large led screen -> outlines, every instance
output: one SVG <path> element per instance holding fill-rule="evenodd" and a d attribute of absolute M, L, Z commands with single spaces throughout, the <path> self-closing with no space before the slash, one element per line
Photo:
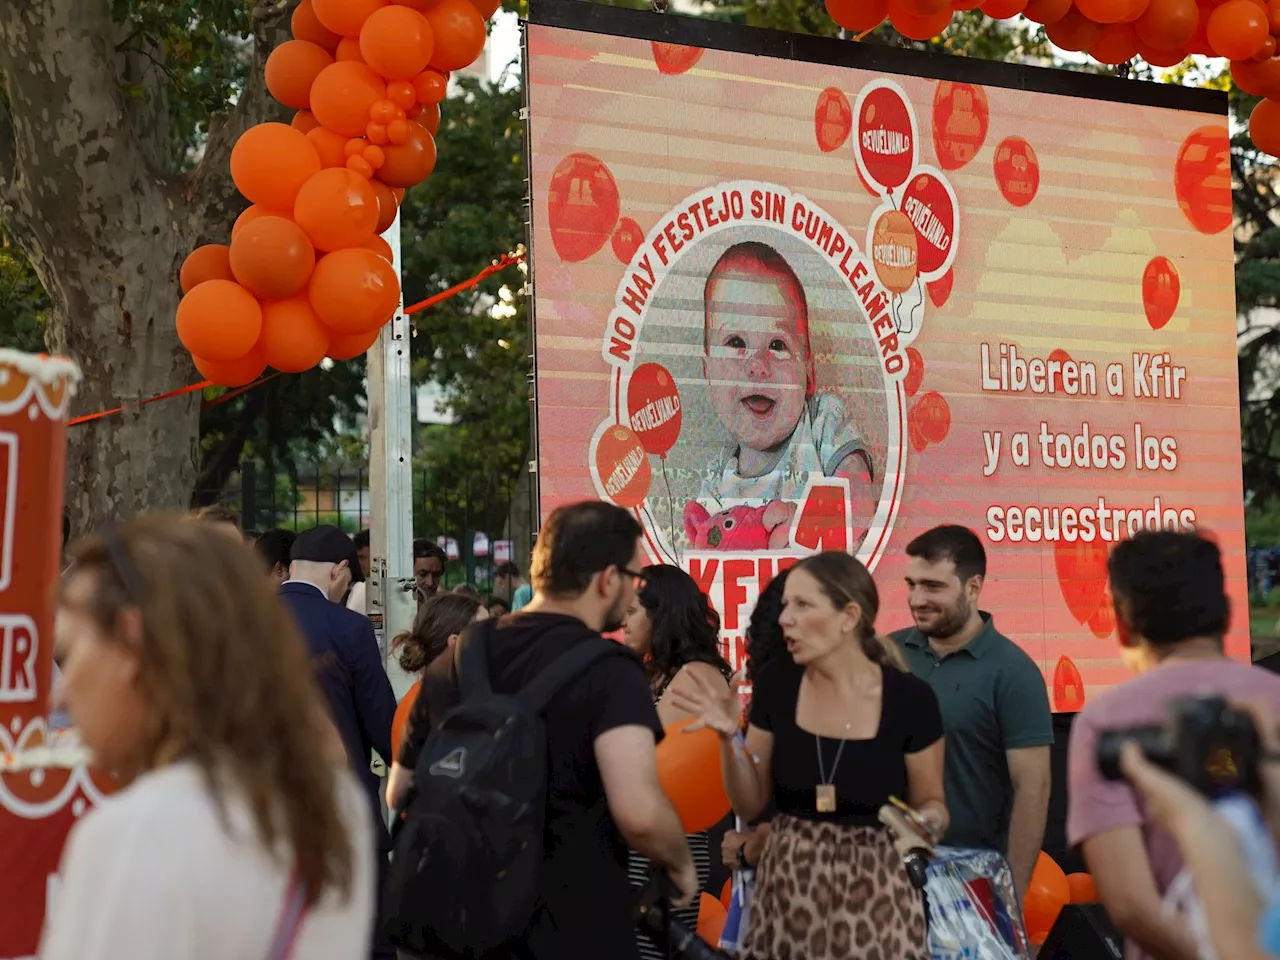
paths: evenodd
<path fill-rule="evenodd" d="M 1200 92 L 822 41 L 611 10 L 551 2 L 536 6 L 526 32 L 540 509 L 599 495 L 636 512 L 651 559 L 687 568 L 720 609 L 727 653 L 740 663 L 743 631 L 757 593 L 775 572 L 815 549 L 851 550 L 873 570 L 881 594 L 880 631 L 907 626 L 904 546 L 934 524 L 962 523 L 980 535 L 989 556 L 981 607 L 1041 664 L 1056 710 L 1077 710 L 1086 697 L 1125 679 L 1105 577 L 1108 550 L 1116 541 L 1153 526 L 1211 531 L 1225 551 L 1237 624 L 1228 643 L 1237 657 L 1248 652 L 1226 101 Z"/>

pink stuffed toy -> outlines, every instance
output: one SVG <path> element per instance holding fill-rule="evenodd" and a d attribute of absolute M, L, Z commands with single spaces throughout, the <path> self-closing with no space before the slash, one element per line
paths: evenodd
<path fill-rule="evenodd" d="M 796 509 L 795 504 L 777 501 L 757 507 L 740 505 L 728 508 L 713 515 L 699 502 L 691 500 L 683 508 L 683 525 L 692 549 L 699 550 L 744 552 L 768 549 L 785 549 L 789 544 L 789 528 Z"/>

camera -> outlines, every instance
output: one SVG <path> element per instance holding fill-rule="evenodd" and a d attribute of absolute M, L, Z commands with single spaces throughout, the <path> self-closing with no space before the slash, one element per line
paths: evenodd
<path fill-rule="evenodd" d="M 667 943 L 673 957 L 681 957 L 687 960 L 730 960 L 730 955 L 708 944 L 671 913 L 668 900 L 674 889 L 668 877 L 663 872 L 653 872 L 641 892 L 633 912 L 637 927 L 659 941 Z"/>
<path fill-rule="evenodd" d="M 1139 726 L 1101 732 L 1097 745 L 1097 761 L 1102 776 L 1109 781 L 1124 780 L 1119 765 L 1121 744 L 1128 740 L 1136 742 L 1148 760 L 1179 777 L 1207 796 L 1214 797 L 1238 791 L 1255 796 L 1261 793 L 1259 770 L 1261 747 L 1257 730 L 1249 716 L 1235 709 L 1219 696 L 1195 696 L 1172 700 L 1166 708 L 1166 722 L 1160 726 Z"/>

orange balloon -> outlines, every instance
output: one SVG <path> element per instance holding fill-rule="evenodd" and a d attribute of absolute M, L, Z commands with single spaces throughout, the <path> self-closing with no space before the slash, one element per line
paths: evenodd
<path fill-rule="evenodd" d="M 1083 903 L 1096 903 L 1100 902 L 1096 885 L 1091 875 L 1087 873 L 1074 873 L 1067 876 L 1070 895 L 1070 903 L 1076 904 Z"/>
<path fill-rule="evenodd" d="M 1043 25 L 1054 23 L 1063 18 L 1071 8 L 1071 0 L 1030 0 L 1022 14 L 1028 19 Z"/>
<path fill-rule="evenodd" d="M 730 907 L 733 893 L 732 886 L 733 878 L 729 877 L 725 882 L 722 888 L 719 899 L 721 903 L 727 911 Z"/>
<path fill-rule="evenodd" d="M 1198 26 L 1195 34 L 1186 46 L 1188 54 L 1197 54 L 1207 56 L 1214 55 L 1207 38 L 1207 25 L 1209 17 L 1215 4 L 1210 0 L 1197 0 L 1199 15 Z"/>
<path fill-rule="evenodd" d="M 294 38 L 313 43 L 332 53 L 337 47 L 341 37 L 324 26 L 316 16 L 311 0 L 302 0 L 295 9 L 291 19 L 291 27 Z"/>
<path fill-rule="evenodd" d="M 365 248 L 373 251 L 389 262 L 393 262 L 394 256 L 393 250 L 388 242 L 380 236 L 375 235 L 361 245 Z"/>
<path fill-rule="evenodd" d="M 233 238 L 230 251 L 230 266 L 237 280 L 247 291 L 262 299 L 283 299 L 294 295 L 304 288 L 315 266 L 316 256 L 314 247 L 301 227 L 283 216 L 261 217 L 248 224 Z M 204 357 L 210 355 L 193 350 Z"/>
<path fill-rule="evenodd" d="M 1070 51 L 1084 51 L 1093 45 L 1101 35 L 1101 27 L 1081 13 L 1079 9 L 1073 6 L 1064 16 L 1055 22 L 1045 26 L 1046 35 L 1052 43 L 1062 49 Z"/>
<path fill-rule="evenodd" d="M 374 167 L 362 156 L 357 155 L 348 158 L 346 164 L 346 168 L 351 171 L 366 179 L 371 179 L 374 174 Z"/>
<path fill-rule="evenodd" d="M 335 59 L 340 62 L 365 62 L 360 49 L 358 38 L 352 37 L 345 37 L 339 43 L 335 55 Z"/>
<path fill-rule="evenodd" d="M 1255 96 L 1280 98 L 1280 61 L 1270 60 L 1262 63 L 1256 63 L 1252 61 L 1232 61 L 1231 66 L 1231 75 L 1235 84 L 1247 93 Z"/>
<path fill-rule="evenodd" d="M 369 182 L 376 196 L 378 208 L 378 218 L 374 233 L 381 234 L 388 230 L 394 222 L 399 205 L 390 187 L 377 178 Z"/>
<path fill-rule="evenodd" d="M 385 98 L 385 86 L 382 80 L 372 69 L 362 62 L 340 61 L 325 68 L 316 79 L 311 90 L 311 108 L 316 117 L 323 125 L 336 133 L 349 137 L 362 137 L 369 120 L 369 110 L 375 102 Z"/>
<path fill-rule="evenodd" d="M 360 49 L 364 59 L 374 70 L 389 80 L 408 80 L 419 74 L 430 62 L 434 48 L 434 38 L 431 26 L 423 14 L 403 6 L 388 6 L 377 11 L 365 22 L 360 34 Z"/>
<path fill-rule="evenodd" d="M 385 162 L 385 154 L 381 147 L 377 145 L 371 144 L 363 149 L 360 155 L 370 166 L 375 171 L 379 169 Z"/>
<path fill-rule="evenodd" d="M 233 239 L 243 228 L 247 224 L 261 217 L 267 216 L 278 215 L 277 213 L 262 207 L 255 205 L 250 205 L 239 215 L 232 228 L 232 237 Z"/>
<path fill-rule="evenodd" d="M 347 335 L 332 333 L 330 337 L 328 355 L 330 359 L 341 361 L 353 359 L 368 352 L 377 341 L 380 333 L 380 328 L 361 334 Z"/>
<path fill-rule="evenodd" d="M 661 787 L 675 808 L 687 833 L 695 833 L 716 825 L 728 812 L 730 807 L 720 772 L 720 747 L 718 734 L 706 728 L 693 733 L 687 733 L 682 729 L 692 723 L 692 719 L 681 721 L 667 727 L 665 736 L 657 749 L 658 773 Z"/>
<path fill-rule="evenodd" d="M 1104 27 L 1100 37 L 1089 49 L 1089 54 L 1100 63 L 1115 65 L 1126 63 L 1137 55 L 1137 39 L 1132 26 L 1124 23 L 1114 23 Z"/>
<path fill-rule="evenodd" d="M 1134 30 L 1139 41 L 1155 50 L 1172 51 L 1181 49 L 1195 34 L 1200 15 L 1196 0 L 1151 0 L 1147 9 L 1134 24 Z"/>
<path fill-rule="evenodd" d="M 442 70 L 462 69 L 476 60 L 482 51 L 486 37 L 485 21 L 476 8 L 467 0 L 439 0 L 425 12 L 434 34 L 435 46 L 429 66 Z"/>
<path fill-rule="evenodd" d="M 1269 35 L 1265 39 L 1262 48 L 1254 55 L 1253 60 L 1259 62 L 1264 62 L 1270 59 L 1275 55 L 1276 49 L 1275 37 Z"/>
<path fill-rule="evenodd" d="M 197 248 L 190 253 L 183 263 L 180 273 L 180 286 L 183 293 L 188 293 L 196 286 L 209 280 L 219 279 L 224 280 L 234 280 L 229 261 L 229 247 L 221 244 L 209 244 Z"/>
<path fill-rule="evenodd" d="M 438 70 L 426 69 L 413 79 L 413 84 L 417 100 L 421 103 L 438 103 L 444 100 L 447 92 L 447 80 Z M 887 13 L 887 0 L 883 0 L 884 7 Z M 878 4 L 882 0 L 870 0 Z"/>
<path fill-rule="evenodd" d="M 700 896 L 696 933 L 699 938 L 709 944 L 718 944 L 727 918 L 727 910 L 719 900 L 704 891 Z"/>
<path fill-rule="evenodd" d="M 290 210 L 301 186 L 320 169 L 320 159 L 314 147 L 304 134 L 289 125 L 273 122 L 260 124 L 246 130 L 233 146 L 230 161 L 232 178 L 240 192 L 253 203 L 274 210 Z"/>
<path fill-rule="evenodd" d="M 469 0 L 477 9 L 483 19 L 488 20 L 494 15 L 501 5 L 501 0 Z"/>
<path fill-rule="evenodd" d="M 1260 151 L 1276 156 L 1280 156 L 1280 104 L 1275 100 L 1267 98 L 1259 101 L 1251 113 L 1249 119 L 1249 133 L 1254 144 Z"/>
<path fill-rule="evenodd" d="M 345 150 L 347 142 L 346 138 L 324 127 L 318 127 L 307 134 L 308 138 L 317 151 L 321 161 L 322 168 L 343 167 L 347 159 Z"/>
<path fill-rule="evenodd" d="M 406 80 L 393 80 L 387 84 L 387 97 L 392 106 L 402 113 L 418 105 L 416 91 L 413 84 Z"/>
<path fill-rule="evenodd" d="M 1027 4 L 1027 0 L 985 0 L 981 5 L 982 10 L 988 17 L 999 20 L 1008 19 L 1023 13 Z"/>
<path fill-rule="evenodd" d="M 179 302 L 176 318 L 177 333 L 184 347 L 195 356 L 218 362 L 234 360 L 243 356 L 253 348 L 261 332 L 262 316 L 260 305 L 251 293 L 233 281 L 216 279 L 198 285 Z"/>
<path fill-rule="evenodd" d="M 441 108 L 440 104 L 426 104 L 422 106 L 422 111 L 418 118 L 417 122 L 427 130 L 434 138 L 438 133 L 439 128 L 441 121 Z"/>
<path fill-rule="evenodd" d="M 343 37 L 358 37 L 365 21 L 376 11 L 387 5 L 388 0 L 312 0 L 316 17 L 326 28 Z"/>
<path fill-rule="evenodd" d="M 1147 63 L 1155 67 L 1168 68 L 1181 63 L 1187 56 L 1186 50 L 1182 48 L 1171 51 L 1156 50 L 1138 39 L 1138 55 Z"/>
<path fill-rule="evenodd" d="M 904 36 L 914 40 L 923 41 L 931 39 L 942 33 L 949 24 L 954 11 L 949 6 L 930 16 L 918 17 L 899 6 L 897 0 L 891 0 L 889 12 L 890 20 L 895 29 Z"/>
<path fill-rule="evenodd" d="M 392 755 L 398 755 L 407 726 L 409 716 L 420 692 L 421 686 L 421 681 L 416 681 L 409 689 L 397 705 L 394 715 L 391 734 L 392 738 Z"/>
<path fill-rule="evenodd" d="M 1075 6 L 1081 14 L 1099 25 L 1133 21 L 1146 10 L 1148 0 L 1075 0 Z"/>
<path fill-rule="evenodd" d="M 242 356 L 228 361 L 216 361 L 192 355 L 192 360 L 200 375 L 217 385 L 230 388 L 240 387 L 250 383 L 259 378 L 265 371 L 266 363 L 261 350 L 256 346 Z"/>
<path fill-rule="evenodd" d="M 392 4 L 408 7 L 424 13 L 436 0 L 391 0 Z"/>
<path fill-rule="evenodd" d="M 267 364 L 279 371 L 289 373 L 301 373 L 317 365 L 327 354 L 330 332 L 319 320 L 306 297 L 302 295 L 262 304 L 263 323 L 259 346 Z"/>
<path fill-rule="evenodd" d="M 949 0 L 897 0 L 897 4 L 903 12 L 915 17 L 928 17 L 935 16 L 951 6 Z"/>
<path fill-rule="evenodd" d="M 391 264 L 372 250 L 358 247 L 339 250 L 322 257 L 317 264 L 309 285 L 309 298 L 320 319 L 333 331 L 343 334 L 364 334 L 378 329 L 393 315 L 399 303 L 399 281 Z"/>
<path fill-rule="evenodd" d="M 1209 17 L 1206 31 L 1209 44 L 1217 55 L 1233 60 L 1246 60 L 1258 53 L 1269 35 L 1269 30 L 1267 13 L 1251 0 L 1228 0 L 1213 10 Z"/>
<path fill-rule="evenodd" d="M 410 121 L 410 140 L 402 146 L 389 145 L 384 148 L 385 161 L 378 173 L 380 179 L 390 187 L 410 187 L 425 180 L 434 168 L 436 160 L 436 147 L 431 134 L 419 124 Z"/>
<path fill-rule="evenodd" d="M 291 126 L 305 134 L 319 127 L 319 123 L 309 109 L 303 109 L 297 111 L 291 121 Z"/>
<path fill-rule="evenodd" d="M 296 110 L 306 109 L 310 103 L 310 90 L 319 73 L 334 62 L 333 56 L 319 45 L 304 40 L 291 40 L 277 46 L 268 58 L 265 67 L 265 79 L 268 90 L 277 101 Z"/>
<path fill-rule="evenodd" d="M 378 196 L 368 180 L 345 168 L 324 169 L 308 181 L 299 193 L 294 208 L 294 219 L 318 250 L 326 252 L 360 245 L 374 234 L 379 215 Z"/>
<path fill-rule="evenodd" d="M 1280 32 L 1280 0 L 1271 0 L 1268 4 L 1268 23 L 1272 36 Z"/>
<path fill-rule="evenodd" d="M 1050 932 L 1063 906 L 1070 902 L 1070 887 L 1065 874 L 1057 863 L 1042 851 L 1034 868 L 1031 881 L 1024 899 L 1024 919 L 1028 935 L 1033 938 L 1046 935 Z"/>

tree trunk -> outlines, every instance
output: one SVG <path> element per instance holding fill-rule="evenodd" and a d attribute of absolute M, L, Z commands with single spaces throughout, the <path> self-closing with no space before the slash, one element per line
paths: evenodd
<path fill-rule="evenodd" d="M 0 209 L 7 227 L 26 251 L 45 286 L 52 305 L 47 337 L 50 349 L 78 362 L 85 380 L 72 407 L 73 416 L 128 406 L 199 380 L 175 332 L 174 317 L 180 295 L 177 276 L 185 255 L 202 242 L 228 242 L 231 223 L 244 205 L 229 180 L 228 157 L 236 135 L 252 122 L 279 118 L 280 110 L 267 96 L 261 74 L 264 58 L 282 38 L 294 0 L 268 3 L 254 11 L 255 50 L 247 86 L 228 122 L 212 125 L 203 161 L 189 176 L 177 176 L 169 162 L 168 91 L 159 45 L 129 35 L 129 26 L 112 20 L 110 0 L 0 0 L 0 67 L 9 103 L 0 102 Z M 130 409 L 69 429 L 67 499 L 77 533 L 148 510 L 185 508 L 189 503 L 198 465 L 199 392 Z"/>

